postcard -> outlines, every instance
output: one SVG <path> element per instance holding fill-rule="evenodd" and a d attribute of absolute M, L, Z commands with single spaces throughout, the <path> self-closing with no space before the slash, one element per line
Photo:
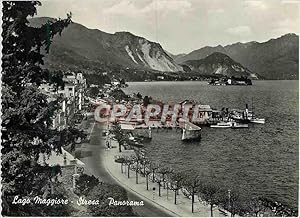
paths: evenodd
<path fill-rule="evenodd" d="M 299 193 L 299 53 L 300 2 L 296 0 L 82 0 L 47 1 L 2 1 L 1 118 L 1 215 L 16 217 L 108 217 L 232 217 L 277 216 L 298 217 Z"/>

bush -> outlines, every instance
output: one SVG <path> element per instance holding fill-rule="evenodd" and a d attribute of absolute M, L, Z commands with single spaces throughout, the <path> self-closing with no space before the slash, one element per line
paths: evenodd
<path fill-rule="evenodd" d="M 87 196 L 90 191 L 96 186 L 100 183 L 99 179 L 97 178 L 93 175 L 92 176 L 85 174 L 81 174 L 83 175 L 80 175 L 76 182 L 76 189 L 75 193 L 79 195 L 83 195 Z"/>
<path fill-rule="evenodd" d="M 113 90 L 110 94 L 111 96 L 117 100 L 120 100 L 118 101 L 129 99 L 129 96 L 125 94 L 123 90 L 119 89 L 115 89 L 117 90 Z"/>

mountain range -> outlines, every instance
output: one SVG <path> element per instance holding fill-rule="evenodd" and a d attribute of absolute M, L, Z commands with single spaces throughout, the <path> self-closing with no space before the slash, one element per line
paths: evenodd
<path fill-rule="evenodd" d="M 48 55 L 46 56 L 45 65 L 51 68 L 68 69 L 74 70 L 79 69 L 93 70 L 102 69 L 117 69 L 128 68 L 147 69 L 151 70 L 173 72 L 182 71 L 182 67 L 175 62 L 163 49 L 160 44 L 153 42 L 141 37 L 132 34 L 128 32 L 117 32 L 113 34 L 108 33 L 95 29 L 89 29 L 77 23 L 72 23 L 66 28 L 62 32 L 61 36 L 55 36 Z M 51 18 L 44 17 L 40 18 L 34 18 L 30 20 L 30 25 L 35 26 L 39 26 L 47 22 Z"/>
<path fill-rule="evenodd" d="M 230 77 L 232 76 L 237 77 L 248 77 L 252 79 L 258 79 L 258 76 L 254 73 L 229 57 L 229 56 L 219 52 L 215 52 L 202 59 L 198 60 L 189 60 L 184 62 L 185 70 L 190 69 L 191 71 L 195 71 L 201 73 L 199 74 L 208 75 L 222 75 Z"/>
<path fill-rule="evenodd" d="M 207 46 L 193 51 L 191 53 L 181 56 L 174 57 L 177 63 L 183 64 L 187 61 L 192 60 L 200 60 L 216 52 L 219 52 L 227 55 L 237 62 L 238 62 L 250 70 L 258 74 L 261 78 L 270 79 L 298 79 L 299 64 L 299 36 L 295 34 L 287 34 L 278 38 L 269 40 L 261 43 L 253 41 L 246 43 L 240 43 L 240 42 L 229 45 L 212 47 Z"/>
<path fill-rule="evenodd" d="M 195 50 L 188 54 L 182 54 L 174 55 L 165 50 L 159 43 L 152 42 L 142 37 L 133 35 L 129 32 L 117 32 L 113 34 L 104 32 L 97 29 L 90 29 L 78 23 L 73 23 L 63 30 L 61 36 L 55 36 L 49 52 L 45 57 L 45 66 L 50 69 L 69 70 L 81 70 L 87 72 L 95 72 L 111 70 L 134 69 L 153 72 L 182 72 L 182 74 L 192 71 L 197 73 L 206 75 L 217 74 L 231 76 L 246 76 L 254 78 L 273 79 L 298 79 L 299 41 L 299 37 L 295 34 L 288 34 L 276 39 L 272 39 L 262 43 L 256 42 L 240 43 L 224 46 L 209 47 L 209 46 Z M 49 21 L 54 21 L 54 18 L 42 17 L 30 19 L 30 25 L 35 26 L 39 26 Z"/>

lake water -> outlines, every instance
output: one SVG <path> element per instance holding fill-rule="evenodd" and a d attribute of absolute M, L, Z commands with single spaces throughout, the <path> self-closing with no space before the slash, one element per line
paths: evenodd
<path fill-rule="evenodd" d="M 299 93 L 298 86 L 298 81 L 254 81 L 253 86 L 210 86 L 205 82 L 140 82 L 128 83 L 129 87 L 123 89 L 127 93 L 140 92 L 143 96 L 148 95 L 165 102 L 179 102 L 186 99 L 193 99 L 202 104 L 208 104 L 213 108 L 221 109 L 223 107 L 244 109 L 246 102 L 251 107 L 253 98 L 256 116 L 267 120 L 265 125 L 258 124 L 250 126 L 246 129 L 215 129 L 207 127 L 202 127 L 202 141 L 195 143 L 182 143 L 180 132 L 170 131 L 153 132 L 153 140 L 145 146 L 145 150 L 152 160 L 165 164 L 177 170 L 184 170 L 193 169 L 208 178 L 212 175 L 227 186 L 233 189 L 238 187 L 248 190 L 253 194 L 268 197 L 286 204 L 294 208 L 298 207 L 298 158 L 299 154 L 298 147 L 298 121 L 298 97 Z"/>

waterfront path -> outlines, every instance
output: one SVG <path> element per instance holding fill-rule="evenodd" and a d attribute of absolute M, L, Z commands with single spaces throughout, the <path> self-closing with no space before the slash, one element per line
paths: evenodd
<path fill-rule="evenodd" d="M 139 201 L 143 200 L 145 205 L 143 206 L 137 206 L 133 207 L 135 212 L 140 216 L 167 216 L 190 217 L 210 217 L 210 207 L 203 202 L 198 201 L 197 197 L 195 197 L 194 209 L 194 213 L 191 212 L 191 200 L 180 192 L 177 196 L 177 205 L 174 204 L 174 192 L 171 190 L 168 191 L 161 186 L 161 197 L 158 196 L 158 184 L 149 181 L 149 191 L 146 190 L 146 182 L 145 177 L 139 176 L 137 185 L 136 182 L 135 172 L 130 170 L 130 178 L 127 178 L 127 167 L 123 167 L 125 171 L 121 174 L 120 164 L 115 162 L 115 156 L 117 156 L 133 152 L 130 150 L 126 150 L 122 149 L 120 153 L 118 147 L 118 142 L 113 140 L 111 142 L 113 148 L 107 150 L 105 146 L 105 139 L 102 135 L 103 128 L 98 124 L 90 123 L 90 142 L 82 144 L 81 149 L 92 153 L 86 157 L 80 158 L 86 165 L 85 169 L 86 173 L 95 175 L 105 182 L 112 184 L 118 184 L 126 189 L 128 193 L 129 200 Z M 219 217 L 224 215 L 216 208 L 214 208 L 214 216 Z M 154 187 L 156 191 L 152 191 Z"/>
<path fill-rule="evenodd" d="M 133 192 L 138 193 L 142 198 L 151 203 L 158 206 L 163 208 L 168 211 L 171 215 L 175 216 L 184 217 L 210 217 L 210 206 L 205 204 L 204 202 L 200 202 L 195 196 L 194 213 L 191 212 L 191 199 L 187 197 L 181 192 L 179 190 L 179 195 L 177 195 L 177 205 L 174 204 L 174 194 L 175 194 L 172 190 L 168 190 L 161 188 L 161 195 L 159 198 L 158 189 L 158 183 L 153 183 L 149 180 L 149 191 L 146 190 L 146 181 L 145 177 L 138 175 L 138 184 L 136 184 L 136 176 L 135 171 L 130 171 L 130 178 L 127 177 L 127 167 L 122 167 L 126 170 L 121 174 L 120 164 L 115 162 L 114 161 L 114 157 L 117 156 L 122 155 L 123 151 L 119 153 L 118 144 L 116 141 L 112 141 L 113 148 L 105 151 L 104 156 L 104 166 L 107 172 L 122 186 L 126 189 Z M 214 216 L 218 217 L 225 216 L 216 207 L 213 209 Z M 155 188 L 155 191 L 152 189 Z"/>
<path fill-rule="evenodd" d="M 79 159 L 85 163 L 85 173 L 94 175 L 104 182 L 112 184 L 117 184 L 124 186 L 117 182 L 114 177 L 112 177 L 110 173 L 108 173 L 104 163 L 106 155 L 104 155 L 105 151 L 105 146 L 104 139 L 102 136 L 102 130 L 100 126 L 89 121 L 88 122 L 90 134 L 90 142 L 82 144 L 80 149 L 84 152 L 88 152 L 91 154 Z M 144 206 L 134 206 L 133 209 L 135 213 L 139 216 L 148 217 L 158 217 L 177 216 L 171 214 L 163 208 L 146 201 L 144 198 L 133 191 L 126 189 L 127 191 L 129 200 L 138 201 L 144 200 Z"/>

